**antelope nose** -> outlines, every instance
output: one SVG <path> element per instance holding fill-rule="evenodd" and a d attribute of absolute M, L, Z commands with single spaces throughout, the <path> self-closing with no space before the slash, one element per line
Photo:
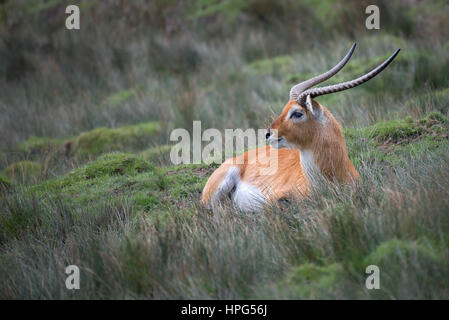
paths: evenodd
<path fill-rule="evenodd" d="M 267 129 L 266 136 L 266 140 L 268 140 L 270 138 L 271 134 L 271 133 L 270 129 Z"/>

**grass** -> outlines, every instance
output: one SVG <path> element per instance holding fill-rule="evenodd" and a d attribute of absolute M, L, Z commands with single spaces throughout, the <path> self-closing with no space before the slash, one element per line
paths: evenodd
<path fill-rule="evenodd" d="M 446 171 L 441 171 L 447 162 L 447 153 L 439 147 L 417 155 L 402 150 L 393 157 L 403 165 L 392 166 L 373 157 L 371 162 L 362 161 L 363 153 L 355 155 L 363 183 L 355 191 L 322 180 L 311 198 L 301 201 L 293 200 L 288 207 L 273 206 L 268 212 L 246 215 L 229 208 L 223 213 L 212 215 L 197 204 L 201 189 L 214 167 L 205 165 L 190 165 L 171 167 L 155 166 L 138 155 L 121 153 L 106 154 L 67 175 L 10 193 L 5 191 L 2 198 L 4 212 L 1 220 L 2 266 L 10 268 L 15 265 L 14 252 L 26 252 L 23 257 L 30 269 L 3 273 L 4 288 L 18 290 L 15 295 L 2 290 L 4 297 L 59 298 L 341 298 L 445 298 L 448 287 L 436 277 L 446 277 L 448 263 L 447 212 L 449 205 L 446 195 L 448 188 Z M 378 150 L 389 137 L 416 137 L 415 132 L 404 130 L 404 123 L 426 123 L 437 118 L 444 124 L 447 120 L 437 112 L 415 122 L 407 119 L 360 129 L 359 136 L 346 139 L 373 139 L 367 147 Z M 60 275 L 50 272 L 64 261 L 80 265 L 85 285 L 88 289 L 74 293 L 64 291 Z M 382 270 L 381 290 L 374 292 L 364 289 L 364 267 L 376 263 Z M 45 280 L 45 286 L 36 282 L 30 296 L 26 285 L 18 287 L 12 284 L 21 277 L 33 282 Z M 409 147 L 421 145 L 422 140 L 408 139 L 403 144 Z M 29 247 L 29 238 L 46 238 L 45 242 Z M 71 248 L 69 252 L 65 249 L 67 241 Z"/>
<path fill-rule="evenodd" d="M 61 32 L 65 1 L 49 1 L 43 4 L 6 0 L 0 6 L 0 181 L 0 299 L 386 299 L 449 299 L 449 177 L 448 173 L 449 127 L 449 66 L 447 5 L 442 1 L 412 5 L 407 1 L 376 1 L 382 13 L 381 31 L 367 31 L 364 27 L 365 13 L 359 1 L 323 1 L 317 6 L 309 1 L 168 1 L 103 3 L 99 1 L 83 2 L 81 28 L 92 32 Z M 316 98 L 333 113 L 343 127 L 349 155 L 362 178 L 357 188 L 333 184 L 319 177 L 310 197 L 271 204 L 266 211 L 247 215 L 230 207 L 213 214 L 199 203 L 201 191 L 217 164 L 173 165 L 169 157 L 171 128 L 184 128 L 190 131 L 194 120 L 200 120 L 202 129 L 266 128 L 279 113 L 293 84 L 329 69 L 345 54 L 354 40 L 359 44 L 349 64 L 327 84 L 357 77 L 382 61 L 398 47 L 403 48 L 399 56 L 382 74 L 357 89 Z M 81 290 L 70 291 L 65 288 L 65 266 L 77 264 L 81 271 Z M 380 268 L 380 290 L 365 289 L 365 268 L 372 263 Z M 346 22 L 362 23 L 358 29 Z"/>
<path fill-rule="evenodd" d="M 155 141 L 160 129 L 158 122 L 151 122 L 149 123 L 145 123 L 112 129 L 108 128 L 98 128 L 88 132 L 82 133 L 74 140 L 72 149 L 76 156 L 83 157 L 94 157 L 112 150 L 135 150 L 147 145 L 152 141 Z"/>
<path fill-rule="evenodd" d="M 409 116 L 408 118 L 379 122 L 372 126 L 365 127 L 360 129 L 349 129 L 345 130 L 350 155 L 356 164 L 358 161 L 371 163 L 376 162 L 399 166 L 406 165 L 405 158 L 411 158 L 440 150 L 444 150 L 448 148 L 448 118 L 437 112 L 433 112 L 420 119 L 413 120 Z"/>
<path fill-rule="evenodd" d="M 191 200 L 196 199 L 201 191 L 207 177 L 213 170 L 204 165 L 193 165 L 170 167 L 157 167 L 140 156 L 134 154 L 112 153 L 100 157 L 96 160 L 70 173 L 66 176 L 56 179 L 47 181 L 33 187 L 34 192 L 41 195 L 46 194 L 50 196 L 64 197 L 65 201 L 79 205 L 95 205 L 98 199 L 116 197 L 115 203 L 126 199 L 135 203 L 135 210 L 152 216 L 168 210 L 182 207 L 188 209 L 192 207 Z"/>
<path fill-rule="evenodd" d="M 230 210 L 212 216 L 193 202 L 193 207 L 180 211 L 179 206 L 165 207 L 166 214 L 143 213 L 131 196 L 118 200 L 102 194 L 94 204 L 86 200 L 67 201 L 64 197 L 53 197 L 53 193 L 44 194 L 31 190 L 10 194 L 3 198 L 2 207 L 6 210 L 2 216 L 2 268 L 15 271 L 2 271 L 3 297 L 48 298 L 333 298 L 445 298 L 448 287 L 441 277 L 447 276 L 448 224 L 447 173 L 438 169 L 447 162 L 447 154 L 433 155 L 432 167 L 427 156 L 410 161 L 406 169 L 397 169 L 385 175 L 374 175 L 370 167 L 359 168 L 364 182 L 355 193 L 323 181 L 313 196 L 305 201 L 294 202 L 287 208 L 274 207 L 269 212 L 247 215 Z M 74 293 L 63 289 L 62 275 L 51 271 L 68 261 L 80 265 L 85 289 Z M 366 263 L 377 263 L 382 271 L 381 290 L 373 293 L 364 289 Z M 129 171 L 122 171 L 130 181 L 136 179 L 136 174 L 148 178 L 147 172 L 138 172 L 132 164 Z M 91 183 L 107 190 L 108 183 L 98 180 L 105 173 L 101 171 Z M 166 193 L 170 200 L 185 199 L 183 195 L 171 190 Z M 26 269 L 14 267 L 19 261 L 14 258 L 19 251 Z M 44 238 L 45 242 L 29 244 L 33 237 Z M 63 194 L 72 191 L 70 184 L 61 188 Z M 115 174 L 108 172 L 110 182 L 117 182 Z M 87 169 L 74 175 L 85 177 Z M 30 292 L 28 284 L 31 280 L 34 289 Z M 27 282 L 14 282 L 22 278 Z M 183 179 L 180 171 L 177 180 Z M 89 195 L 92 189 L 84 191 Z"/>
<path fill-rule="evenodd" d="M 40 164 L 35 162 L 29 161 L 19 161 L 21 162 L 16 162 L 12 164 L 3 170 L 2 174 L 13 181 L 17 183 L 35 183 L 39 181 L 42 174 L 42 168 Z"/>
<path fill-rule="evenodd" d="M 10 181 L 6 178 L 2 176 L 0 176 L 0 187 L 2 191 L 5 190 L 9 189 L 11 186 L 11 181 Z"/>

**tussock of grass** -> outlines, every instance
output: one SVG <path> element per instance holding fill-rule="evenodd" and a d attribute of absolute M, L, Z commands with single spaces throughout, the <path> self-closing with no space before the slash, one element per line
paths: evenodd
<path fill-rule="evenodd" d="M 73 167 L 74 163 L 82 164 L 89 160 L 92 160 L 106 153 L 113 151 L 132 151 L 146 148 L 150 145 L 155 144 L 160 142 L 162 134 L 159 122 L 146 122 L 143 123 L 115 128 L 98 128 L 94 130 L 82 133 L 71 139 L 58 139 L 46 137 L 31 137 L 20 143 L 8 153 L 5 154 L 4 159 L 0 159 L 0 165 L 8 160 L 11 163 L 19 162 L 23 159 L 44 163 L 46 176 L 41 178 L 53 177 L 59 174 L 67 172 L 68 168 Z M 147 153 L 148 158 L 160 164 L 168 162 L 167 150 L 160 146 L 153 148 L 153 152 L 149 151 Z"/>
<path fill-rule="evenodd" d="M 406 103 L 407 108 L 412 109 L 426 110 L 427 109 L 435 110 L 440 112 L 443 114 L 447 114 L 449 110 L 449 87 L 444 89 L 436 90 L 429 93 L 423 94 L 413 98 Z"/>
<path fill-rule="evenodd" d="M 430 137 L 437 139 L 447 139 L 449 132 L 449 121 L 447 117 L 438 112 L 433 112 L 420 119 L 414 120 L 410 117 L 403 119 L 379 122 L 372 126 L 369 126 L 361 129 L 363 135 L 367 138 L 374 139 L 379 143 L 406 144 L 421 138 Z M 348 130 L 349 133 L 352 130 Z"/>
<path fill-rule="evenodd" d="M 161 145 L 159 146 L 153 147 L 144 151 L 143 150 L 140 154 L 144 159 L 153 163 L 159 164 L 161 165 L 166 164 L 171 162 L 170 157 L 171 145 Z"/>
<path fill-rule="evenodd" d="M 84 180 L 108 176 L 122 175 L 133 176 L 139 173 L 153 169 L 153 166 L 149 163 L 132 154 L 112 153 L 98 158 L 97 160 L 71 173 L 68 178 L 72 181 Z"/>
<path fill-rule="evenodd" d="M 157 167 L 136 154 L 112 153 L 100 157 L 94 161 L 68 174 L 67 176 L 45 182 L 32 188 L 40 194 L 57 194 L 58 197 L 63 196 L 70 202 L 82 207 L 92 205 L 98 199 L 116 197 L 118 201 L 125 198 L 134 202 L 137 211 L 144 211 L 152 215 L 176 207 L 191 208 L 194 204 L 187 202 L 192 200 L 196 202 L 207 178 L 214 168 L 203 165 L 191 165 L 172 167 Z"/>
<path fill-rule="evenodd" d="M 374 125 L 357 129 L 351 128 L 345 128 L 345 134 L 349 155 L 353 162 L 357 164 L 363 163 L 384 162 L 396 165 L 403 165 L 405 159 L 418 156 L 424 153 L 433 152 L 439 149 L 443 150 L 449 146 L 449 125 L 447 117 L 438 112 L 432 112 L 420 119 L 413 119 L 409 117 L 401 119 L 379 122 Z"/>
<path fill-rule="evenodd" d="M 146 123 L 122 127 L 113 129 L 107 128 L 98 128 L 92 131 L 80 134 L 74 141 L 74 152 L 77 156 L 81 157 L 96 156 L 100 154 L 112 151 L 129 151 L 147 145 L 154 140 L 160 129 L 159 123 L 154 122 Z"/>
<path fill-rule="evenodd" d="M 33 136 L 20 143 L 17 147 L 18 151 L 22 152 L 28 156 L 43 156 L 47 153 L 58 150 L 62 147 L 64 141 L 61 139 L 54 139 L 46 137 L 37 137 Z"/>
<path fill-rule="evenodd" d="M 416 241 L 391 239 L 382 243 L 368 256 L 364 260 L 364 265 L 377 265 L 382 271 L 382 284 L 383 290 L 380 292 L 372 292 L 373 298 L 388 298 L 404 294 L 404 289 L 400 286 L 407 286 L 406 282 L 413 278 L 414 285 L 407 289 L 409 295 L 420 295 L 424 298 L 431 299 L 435 298 L 434 292 L 424 289 L 432 285 L 435 291 L 444 290 L 445 285 L 440 282 L 437 277 L 445 278 L 448 274 L 446 269 L 447 263 L 443 257 L 446 253 L 437 252 L 441 249 L 429 243 L 428 240 L 423 240 L 424 244 L 420 243 L 420 238 Z M 391 283 L 396 281 L 396 285 Z M 408 274 L 405 277 L 404 273 Z"/>
<path fill-rule="evenodd" d="M 420 134 L 420 130 L 415 122 L 411 121 L 411 119 L 402 119 L 400 120 L 395 120 L 377 123 L 377 124 L 371 127 L 366 128 L 365 130 L 368 131 L 368 138 L 374 138 L 381 142 L 389 141 L 396 142 L 401 139 L 412 138 L 416 137 Z"/>
<path fill-rule="evenodd" d="M 318 266 L 311 263 L 307 263 L 294 268 L 287 277 L 286 282 L 280 284 L 280 290 L 287 288 L 292 291 L 289 293 L 303 299 L 314 299 L 326 297 L 327 295 L 332 296 L 337 288 L 338 284 L 341 279 L 343 272 L 343 268 L 341 264 L 335 263 L 324 266 Z"/>
<path fill-rule="evenodd" d="M 35 183 L 41 179 L 42 173 L 42 168 L 40 164 L 35 162 L 29 161 L 21 161 L 12 164 L 4 169 L 1 173 L 16 183 Z"/>

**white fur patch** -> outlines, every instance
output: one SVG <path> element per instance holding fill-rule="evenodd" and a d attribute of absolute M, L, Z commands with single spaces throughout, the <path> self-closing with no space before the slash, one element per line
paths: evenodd
<path fill-rule="evenodd" d="M 211 198 L 211 203 L 212 207 L 219 205 L 219 203 L 227 197 L 231 195 L 230 194 L 233 189 L 238 183 L 240 180 L 240 176 L 239 169 L 236 167 L 232 167 L 227 171 L 226 175 Z"/>
<path fill-rule="evenodd" d="M 306 99 L 306 106 L 309 111 L 313 116 L 314 114 L 312 102 L 310 95 L 308 95 Z"/>
<path fill-rule="evenodd" d="M 317 173 L 317 168 L 314 159 L 312 151 L 308 150 L 300 150 L 300 162 L 303 169 L 310 181 L 313 179 L 313 176 L 316 171 Z"/>
<path fill-rule="evenodd" d="M 234 206 L 243 211 L 254 211 L 261 210 L 265 201 L 264 195 L 260 192 L 258 188 L 250 184 L 243 181 L 240 181 L 237 185 L 235 190 L 232 195 L 232 198 Z"/>
<path fill-rule="evenodd" d="M 238 167 L 231 167 L 228 171 L 222 182 L 220 184 L 211 199 L 212 208 L 219 206 L 220 202 L 226 198 L 230 197 L 234 206 L 238 209 L 244 211 L 254 211 L 262 209 L 265 201 L 264 195 L 260 192 L 258 188 L 248 183 L 241 181 Z"/>

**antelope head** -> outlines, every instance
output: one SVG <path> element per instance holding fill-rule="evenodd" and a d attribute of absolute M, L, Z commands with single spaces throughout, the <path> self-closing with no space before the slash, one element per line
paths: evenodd
<path fill-rule="evenodd" d="M 358 174 L 347 155 L 346 146 L 341 126 L 328 110 L 313 99 L 319 96 L 337 92 L 356 87 L 376 76 L 387 67 L 400 51 L 400 49 L 396 50 L 393 55 L 371 71 L 356 79 L 341 83 L 322 87 L 312 88 L 314 86 L 330 78 L 342 69 L 351 57 L 355 47 L 355 42 L 343 59 L 335 66 L 327 72 L 293 86 L 290 91 L 290 98 L 279 117 L 275 119 L 267 131 L 266 136 L 271 146 L 278 148 L 300 149 L 301 166 L 309 177 L 312 169 L 317 169 L 330 179 L 336 178 L 341 181 L 358 180 Z"/>

